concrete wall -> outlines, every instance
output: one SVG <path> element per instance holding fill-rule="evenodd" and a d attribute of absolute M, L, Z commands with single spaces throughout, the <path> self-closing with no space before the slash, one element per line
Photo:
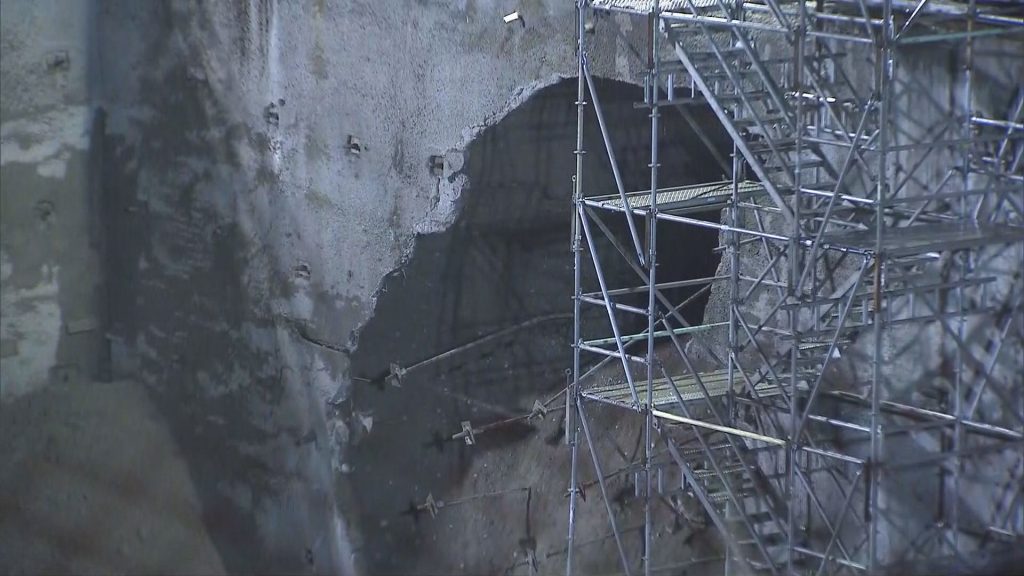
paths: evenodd
<path fill-rule="evenodd" d="M 361 562 L 348 548 L 347 483 L 341 470 L 350 429 L 349 414 L 328 404 L 348 397 L 347 354 L 358 328 L 370 317 L 382 279 L 409 257 L 416 234 L 443 229 L 453 220 L 465 177 L 438 182 L 426 167 L 430 154 L 444 154 L 452 163 L 474 135 L 526 99 L 532 91 L 574 71 L 572 4 L 552 1 L 436 4 L 397 2 L 294 3 L 277 1 L 148 3 L 111 0 L 94 4 L 4 2 L 4 224 L 4 395 L 41 387 L 55 367 L 78 361 L 82 371 L 138 378 L 153 399 L 187 462 L 210 534 L 227 571 L 350 572 Z M 611 42 L 601 49 L 596 69 L 607 76 L 626 77 L 630 64 Z M 61 62 L 46 70 L 46 33 L 69 43 L 70 67 Z M 95 335 L 98 353 L 77 353 L 70 343 L 79 333 Z M 527 25 L 505 25 L 500 17 L 519 8 Z M 49 229 L 63 230 L 62 240 L 42 249 Z M 351 135 L 362 143 L 358 156 L 346 148 Z M 102 278 L 112 279 L 102 293 L 92 285 Z M 36 202 L 51 197 L 55 210 Z M 34 83 L 47 89 L 24 93 Z"/>
<path fill-rule="evenodd" d="M 93 61 L 93 3 L 86 1 L 69 3 L 56 0 L 39 2 L 4 2 L 1 13 L 0 42 L 2 76 L 0 111 L 0 274 L 2 286 L 0 293 L 0 401 L 7 401 L 46 385 L 51 379 L 94 378 L 109 373 L 104 334 L 106 323 L 103 294 L 101 207 L 91 162 L 91 138 L 94 119 L 90 104 L 95 78 L 91 73 Z"/>

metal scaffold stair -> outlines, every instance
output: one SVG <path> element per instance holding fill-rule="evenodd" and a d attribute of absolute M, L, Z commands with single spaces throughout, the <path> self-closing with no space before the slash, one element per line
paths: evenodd
<path fill-rule="evenodd" d="M 797 124 L 799 119 L 798 105 L 806 103 L 787 93 L 787 86 L 778 80 L 795 63 L 781 59 L 770 63 L 762 62 L 755 47 L 742 30 L 733 29 L 728 37 L 705 28 L 695 32 L 691 26 L 669 24 L 662 27 L 686 71 L 681 79 L 669 74 L 667 81 L 692 89 L 706 100 L 733 140 L 752 171 L 785 214 L 790 212 L 789 204 L 783 200 L 799 185 L 835 178 L 838 173 L 815 143 L 801 141 L 803 126 Z M 693 47 L 695 35 L 713 51 L 696 52 Z M 744 49 L 731 48 L 730 44 L 737 44 Z"/>
<path fill-rule="evenodd" d="M 708 513 L 730 543 L 730 556 L 752 571 L 776 574 L 784 571 L 788 560 L 788 551 L 785 546 L 787 533 L 787 506 L 778 487 L 779 474 L 765 474 L 756 457 L 763 448 L 753 448 L 741 439 L 725 437 L 725 441 L 713 444 L 702 441 L 702 448 L 685 451 L 673 450 L 673 456 L 684 471 L 687 487 L 705 506 Z"/>

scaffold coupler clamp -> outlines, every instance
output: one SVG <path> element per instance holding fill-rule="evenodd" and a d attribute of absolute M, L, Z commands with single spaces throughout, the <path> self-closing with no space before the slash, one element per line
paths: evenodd
<path fill-rule="evenodd" d="M 424 506 L 433 519 L 437 514 L 440 508 L 444 507 L 444 501 L 435 500 L 431 493 L 428 493 Z"/>
<path fill-rule="evenodd" d="M 475 444 L 475 434 L 471 422 L 467 420 L 460 423 L 461 427 L 461 431 L 453 436 L 453 439 L 463 439 L 466 445 L 471 446 Z"/>
<path fill-rule="evenodd" d="M 548 408 L 538 399 L 536 398 L 530 414 L 526 419 L 531 420 L 538 418 L 542 419 L 545 418 L 548 412 Z"/>
<path fill-rule="evenodd" d="M 396 387 L 401 387 L 401 381 L 407 371 L 396 363 L 391 363 L 389 369 L 389 374 L 386 378 L 386 381 L 390 384 Z"/>
<path fill-rule="evenodd" d="M 583 502 L 586 502 L 586 494 L 584 486 L 582 483 L 578 483 L 575 487 L 571 488 L 566 491 L 566 497 L 571 497 L 574 493 L 578 495 Z"/>
<path fill-rule="evenodd" d="M 535 574 L 539 572 L 539 568 L 536 553 L 536 539 L 532 537 L 528 536 L 519 540 L 519 547 L 525 557 L 525 561 L 531 573 Z"/>

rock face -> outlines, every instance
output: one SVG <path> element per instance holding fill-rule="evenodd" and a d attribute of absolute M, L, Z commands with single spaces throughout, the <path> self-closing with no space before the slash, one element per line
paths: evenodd
<path fill-rule="evenodd" d="M 576 133 L 575 78 L 542 89 L 471 141 L 464 154 L 465 187 L 456 219 L 447 231 L 418 237 L 410 260 L 385 280 L 372 317 L 360 333 L 350 369 L 356 385 L 343 407 L 362 419 L 372 416 L 372 431 L 363 426 L 352 436 L 351 479 L 357 498 L 363 550 L 371 572 L 392 573 L 527 573 L 521 539 L 531 540 L 540 573 L 563 571 L 567 516 L 565 492 L 569 482 L 568 451 L 558 430 L 564 412 L 557 411 L 489 429 L 483 427 L 532 412 L 534 403 L 554 397 L 565 384 L 564 370 L 571 366 L 573 268 L 567 236 Z M 642 97 L 642 88 L 618 81 L 597 80 L 605 120 L 615 128 L 615 155 L 628 190 L 643 189 L 648 181 L 650 130 L 646 112 L 633 107 Z M 677 113 L 665 114 L 661 142 L 665 185 L 682 185 L 720 177 L 707 150 L 693 146 L 693 131 Z M 712 275 L 717 262 L 716 231 L 665 229 L 662 245 L 679 247 L 679 257 L 658 269 L 664 282 Z M 584 181 L 591 195 L 614 193 L 615 186 L 596 119 L 589 110 L 584 122 Z M 609 531 L 604 506 L 597 496 L 579 507 L 580 540 L 598 538 Z M 601 245 L 603 274 L 611 287 L 637 286 L 638 277 L 609 246 Z M 607 539 L 577 552 L 591 573 L 619 567 L 614 545 Z M 635 439 L 636 419 L 610 410 L 601 423 L 620 428 L 613 436 L 625 446 Z M 465 346 L 460 352 L 406 372 L 398 387 L 382 381 L 394 362 L 404 369 L 443 352 Z M 430 497 L 454 503 L 433 516 L 410 509 Z M 480 430 L 472 447 L 451 439 L 466 421 Z M 587 308 L 586 324 L 606 327 L 608 318 L 602 307 Z M 601 444 L 610 469 L 624 465 L 608 443 Z M 615 490 L 633 493 L 629 474 L 619 474 L 613 483 Z M 682 311 L 694 323 L 702 318 L 703 299 Z M 606 224 L 619 234 L 627 234 L 624 223 L 609 217 Z M 709 121 L 710 111 L 693 110 L 700 121 Z M 725 134 L 707 131 L 724 148 Z M 589 284 L 597 285 L 589 266 L 584 270 Z M 581 475 L 593 481 L 588 463 Z M 639 320 L 628 330 L 640 331 Z"/>

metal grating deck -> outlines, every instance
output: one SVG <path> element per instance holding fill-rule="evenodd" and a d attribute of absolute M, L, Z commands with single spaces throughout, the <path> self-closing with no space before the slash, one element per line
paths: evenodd
<path fill-rule="evenodd" d="M 887 229 L 882 238 L 881 250 L 889 257 L 900 257 L 952 250 L 957 250 L 988 245 L 1018 242 L 1024 239 L 1024 228 L 1005 225 L 952 224 L 940 223 Z M 824 241 L 828 244 L 865 251 L 873 251 L 875 247 L 875 230 L 860 230 L 827 235 Z"/>
<path fill-rule="evenodd" d="M 701 211 L 725 202 L 731 197 L 733 185 L 730 181 L 667 188 L 657 190 L 658 209 L 678 213 Z M 627 198 L 630 208 L 637 209 L 648 208 L 651 204 L 651 194 L 649 190 L 627 193 Z M 758 182 L 744 181 L 738 184 L 738 191 L 741 198 L 764 193 L 764 186 Z M 622 210 L 624 206 L 620 195 L 609 195 L 590 199 L 608 208 Z"/>
<path fill-rule="evenodd" d="M 592 7 L 599 10 L 608 10 L 640 14 L 650 14 L 654 9 L 655 0 L 591 0 Z M 719 7 L 719 0 L 659 0 L 659 10 L 663 12 L 685 12 L 690 10 L 691 6 L 697 9 Z M 727 6 L 733 4 L 735 0 L 722 0 L 721 3 Z"/>
<path fill-rule="evenodd" d="M 621 383 L 594 387 L 582 391 L 583 395 L 592 399 L 628 407 L 632 407 L 632 396 L 628 383 Z M 723 397 L 728 390 L 728 372 L 723 370 L 699 374 L 711 398 Z M 673 378 L 677 390 L 684 401 L 702 400 L 707 398 L 692 375 L 686 375 Z M 653 403 L 655 407 L 676 403 L 676 397 L 672 390 L 672 384 L 665 378 L 653 380 Z M 766 381 L 755 388 L 760 396 L 765 397 L 776 395 L 780 392 L 779 387 Z M 647 387 L 646 381 L 635 381 L 635 386 L 638 397 L 646 401 Z"/>

